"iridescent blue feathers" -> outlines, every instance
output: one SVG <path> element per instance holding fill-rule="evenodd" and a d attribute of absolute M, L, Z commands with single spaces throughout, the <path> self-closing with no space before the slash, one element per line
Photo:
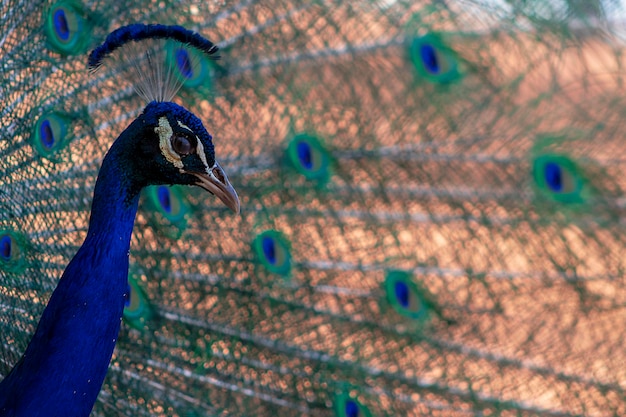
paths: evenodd
<path fill-rule="evenodd" d="M 158 24 L 135 24 L 122 27 L 110 33 L 103 44 L 93 50 L 89 55 L 88 64 L 90 70 L 95 71 L 102 63 L 103 59 L 117 49 L 132 41 L 136 42 L 147 39 L 171 39 L 194 47 L 212 56 L 213 59 L 218 59 L 220 55 L 214 55 L 218 52 L 218 47 L 210 41 L 196 33 L 179 26 L 170 26 Z"/>
<path fill-rule="evenodd" d="M 148 101 L 170 101 L 182 85 L 201 72 L 203 58 L 218 59 L 218 48 L 215 44 L 198 34 L 179 26 L 170 26 L 158 24 L 132 24 L 120 28 L 110 33 L 104 42 L 90 53 L 88 61 L 89 72 L 96 73 L 106 59 L 110 59 L 116 62 L 122 72 L 131 67 L 130 74 L 125 74 L 123 78 L 131 81 L 138 94 Z"/>

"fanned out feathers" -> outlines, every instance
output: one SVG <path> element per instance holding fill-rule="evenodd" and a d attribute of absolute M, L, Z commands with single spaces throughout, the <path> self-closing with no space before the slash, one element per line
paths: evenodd
<path fill-rule="evenodd" d="M 372 417 L 377 416 L 617 417 L 626 415 L 626 202 L 624 30 L 625 4 L 618 0 L 282 1 L 53 1 L 9 0 L 0 4 L 0 84 L 2 137 L 0 151 L 0 380 L 5 377 L 22 356 L 58 280 L 85 237 L 95 179 L 106 151 L 149 101 L 174 101 L 196 114 L 211 134 L 219 160 L 241 198 L 241 216 L 231 215 L 217 199 L 198 188 L 156 185 L 142 191 L 131 242 L 126 305 L 113 359 L 91 415 Z M 172 45 L 162 39 L 131 42 L 151 32 L 180 34 Z M 88 51 L 105 42 L 89 63 L 95 73 L 86 66 Z M 219 47 L 220 61 L 206 58 Z M 215 43 L 198 43 L 193 32 Z M 141 24 L 106 37 L 117 28 Z"/>

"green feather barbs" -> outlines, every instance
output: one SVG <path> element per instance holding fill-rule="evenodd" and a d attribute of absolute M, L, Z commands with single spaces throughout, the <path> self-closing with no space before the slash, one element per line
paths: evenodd
<path fill-rule="evenodd" d="M 145 193 L 147 200 L 147 209 L 148 219 L 153 228 L 163 235 L 172 239 L 178 239 L 187 228 L 188 215 L 191 210 L 184 193 L 181 187 L 160 185 L 146 188 Z"/>
<path fill-rule="evenodd" d="M 260 262 L 269 272 L 284 276 L 289 276 L 292 268 L 291 261 L 291 256 L 288 239 L 283 234 L 275 230 L 266 230 L 256 236 L 252 244 L 253 250 Z"/>
<path fill-rule="evenodd" d="M 130 326 L 139 330 L 143 329 L 152 316 L 152 309 L 145 293 L 139 283 L 140 281 L 136 271 L 131 271 L 128 278 L 128 290 L 126 302 L 123 314 L 124 321 Z"/>

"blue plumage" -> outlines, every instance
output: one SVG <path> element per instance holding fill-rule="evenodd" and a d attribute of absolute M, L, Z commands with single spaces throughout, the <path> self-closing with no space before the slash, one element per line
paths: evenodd
<path fill-rule="evenodd" d="M 104 159 L 96 182 L 88 233 L 83 244 L 67 267 L 42 316 L 35 334 L 22 358 L 0 385 L 0 415 L 13 417 L 54 416 L 88 416 L 104 381 L 117 338 L 129 291 L 128 274 L 130 241 L 141 190 L 148 185 L 159 184 L 199 185 L 216 195 L 235 211 L 239 210 L 238 198 L 224 173 L 216 162 L 212 138 L 198 118 L 182 107 L 170 102 L 151 102 L 140 116 L 116 140 Z M 151 30 L 142 30 L 135 27 L 119 31 L 117 46 L 130 33 L 135 40 L 151 35 L 160 37 L 189 35 L 180 28 L 169 29 L 162 26 L 150 26 Z M 50 126 L 44 123 L 40 128 L 43 145 L 55 139 Z M 9 236 L 1 241 L 3 257 L 11 257 L 12 242 Z M 188 38 L 198 44 L 198 34 Z"/>
<path fill-rule="evenodd" d="M 89 414 L 103 382 L 116 341 L 127 288 L 128 258 L 130 238 L 138 203 L 138 193 L 133 191 L 134 185 L 122 171 L 119 156 L 114 153 L 103 164 L 96 187 L 88 236 L 82 246 L 65 271 L 43 314 L 36 332 L 21 360 L 0 385 L 0 414 L 12 416 L 65 415 L 85 416 Z"/>
<path fill-rule="evenodd" d="M 102 44 L 91 52 L 89 56 L 88 63 L 90 70 L 94 71 L 101 65 L 103 60 L 111 53 L 131 41 L 140 41 L 148 39 L 168 39 L 175 40 L 181 43 L 190 45 L 202 51 L 214 59 L 220 58 L 216 54 L 218 50 L 217 46 L 208 40 L 199 35 L 180 26 L 171 26 L 156 24 L 134 24 L 122 27 L 110 33 Z"/>

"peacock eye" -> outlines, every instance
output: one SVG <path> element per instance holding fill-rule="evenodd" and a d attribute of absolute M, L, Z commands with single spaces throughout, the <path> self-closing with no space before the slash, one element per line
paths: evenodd
<path fill-rule="evenodd" d="M 171 138 L 171 144 L 174 151 L 180 155 L 187 155 L 193 153 L 194 151 L 191 140 L 187 137 L 182 135 L 173 135 Z"/>

